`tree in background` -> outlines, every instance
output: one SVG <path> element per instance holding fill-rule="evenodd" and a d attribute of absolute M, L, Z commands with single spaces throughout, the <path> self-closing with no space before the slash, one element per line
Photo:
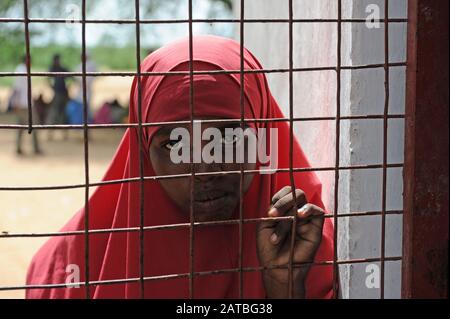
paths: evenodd
<path fill-rule="evenodd" d="M 65 64 L 70 68 L 75 67 L 80 61 L 81 47 L 69 38 L 69 44 L 58 43 L 52 39 L 43 44 L 39 39 L 48 34 L 48 25 L 36 24 L 30 24 L 30 33 L 31 52 L 34 69 L 46 69 L 53 53 L 60 53 L 64 58 Z M 90 50 L 94 58 L 98 58 L 103 63 L 105 68 L 112 69 L 133 69 L 135 61 L 129 59 L 128 56 L 135 56 L 134 36 L 130 35 L 119 40 L 124 43 L 117 43 L 114 27 L 109 25 L 99 42 Z M 0 42 L 2 46 L 0 53 L 0 70 L 10 71 L 20 62 L 20 58 L 25 52 L 25 36 L 23 23 L 13 22 L 15 23 L 0 23 Z M 57 1 L 39 0 L 28 0 L 28 7 L 29 17 L 33 18 L 40 17 L 51 18 L 70 19 L 71 15 L 67 10 L 74 5 L 81 8 L 81 0 L 61 0 Z M 188 0 L 154 0 L 140 2 L 140 11 L 141 18 L 149 19 L 175 16 L 180 15 L 183 8 L 182 3 L 186 4 Z M 232 11 L 232 0 L 203 0 L 203 3 L 208 3 L 207 18 L 222 18 Z M 0 0 L 0 17 L 17 18 L 23 18 L 23 0 Z M 120 18 L 133 19 L 135 15 L 134 8 L 134 2 L 129 0 L 115 0 L 120 9 Z M 88 18 L 94 13 L 101 9 L 107 0 L 86 0 L 86 14 Z M 143 46 L 141 55 L 145 56 L 150 51 L 154 50 L 159 44 Z M 201 0 L 194 0 L 193 5 L 198 6 Z M 115 55 L 110 55 L 111 49 L 114 49 Z M 158 34 L 153 34 L 154 38 L 158 39 Z M 131 32 L 135 26 L 130 25 Z M 47 29 L 38 28 L 41 26 L 46 27 Z M 148 28 L 150 31 L 157 28 Z"/>

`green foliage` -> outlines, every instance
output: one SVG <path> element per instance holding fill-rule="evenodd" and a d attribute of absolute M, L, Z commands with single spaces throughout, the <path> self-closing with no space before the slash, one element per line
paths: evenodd
<path fill-rule="evenodd" d="M 0 41 L 1 45 L 0 54 L 0 70 L 5 71 L 11 71 L 13 66 L 19 63 L 22 57 L 25 53 L 25 48 L 23 32 L 20 32 L 20 30 L 12 29 L 7 32 L 3 30 L 0 31 Z"/>
<path fill-rule="evenodd" d="M 100 69 L 107 70 L 134 70 L 136 67 L 136 48 L 133 46 L 118 47 L 110 46 L 104 46 L 100 45 L 88 50 L 90 57 L 96 62 Z M 44 71 L 48 69 L 54 54 L 61 54 L 62 64 L 70 70 L 74 70 L 81 62 L 81 48 L 74 46 L 63 46 L 55 44 L 50 44 L 43 47 L 33 47 L 30 52 L 31 54 L 32 70 L 37 71 Z M 20 62 L 20 58 L 25 52 L 23 45 L 19 45 L 12 43 L 2 44 L 2 53 L 0 56 L 0 71 L 13 71 Z M 145 57 L 150 49 L 141 48 L 141 56 Z"/>
<path fill-rule="evenodd" d="M 100 70 L 136 70 L 136 50 L 133 43 L 118 47 L 106 41 L 101 41 L 94 48 L 88 48 L 90 56 L 98 65 Z M 20 62 L 22 57 L 25 53 L 25 42 L 24 27 L 22 23 L 3 23 L 0 29 L 0 71 L 13 71 Z M 33 71 L 44 71 L 48 69 L 53 55 L 57 53 L 62 56 L 62 64 L 70 70 L 74 70 L 79 64 L 81 60 L 81 46 L 50 43 L 39 46 L 31 46 L 31 61 Z M 61 18 L 61 12 L 65 12 L 66 5 L 70 3 L 81 4 L 79 0 L 61 0 L 57 1 L 39 0 L 29 0 L 29 11 L 33 13 L 33 17 L 56 17 Z M 7 17 L 23 17 L 23 1 L 11 0 L 0 0 L 0 16 Z M 151 1 L 141 1 L 141 11 L 143 15 L 149 16 L 168 9 L 168 5 L 175 2 L 164 0 L 153 0 Z M 227 10 L 232 10 L 232 0 L 209 0 L 215 3 L 222 3 Z M 87 8 L 88 12 L 101 2 L 87 1 Z M 150 48 L 141 48 L 141 55 L 143 59 L 149 52 Z M 10 82 L 10 78 L 0 78 L 0 85 Z M 38 32 L 30 31 L 30 38 L 37 36 Z M 129 0 L 121 0 L 124 6 L 129 4 Z"/>
<path fill-rule="evenodd" d="M 117 47 L 101 46 L 97 46 L 90 50 L 90 54 L 99 67 L 99 68 L 107 70 L 135 70 L 137 65 L 136 64 L 136 48 L 133 46 Z M 141 48 L 141 58 L 145 58 L 150 50 L 145 48 Z"/>

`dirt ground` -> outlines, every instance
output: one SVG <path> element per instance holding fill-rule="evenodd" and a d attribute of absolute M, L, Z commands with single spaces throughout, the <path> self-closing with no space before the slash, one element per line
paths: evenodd
<path fill-rule="evenodd" d="M 71 130 L 67 141 L 63 140 L 62 132 L 56 130 L 52 141 L 47 141 L 48 130 L 39 130 L 39 139 L 44 155 L 33 155 L 31 144 L 31 137 L 25 132 L 23 142 L 25 155 L 19 156 L 15 154 L 15 131 L 1 129 L 0 134 L 0 186 L 28 186 L 61 185 L 77 183 L 84 183 L 84 161 L 83 132 L 79 130 Z M 0 232 L 19 233 L 44 232 L 51 232 L 58 231 L 77 210 L 84 205 L 84 188 L 75 189 L 40 191 L 0 191 Z M 26 270 L 33 255 L 48 238 L 0 238 L 0 286 L 24 285 L 25 281 Z M 90 130 L 91 139 L 89 143 L 89 169 L 91 182 L 101 180 L 124 133 L 123 129 Z M 97 94 L 96 102 L 108 98 L 118 97 L 123 101 L 127 100 L 129 87 L 126 81 L 121 80 L 120 85 L 115 81 L 109 83 L 98 80 L 96 86 L 104 94 Z M 24 291 L 19 290 L 0 291 L 0 298 L 24 298 Z M 14 124 L 14 116 L 0 113 L 0 124 Z M 0 89 L 0 97 L 7 95 L 7 89 Z"/>

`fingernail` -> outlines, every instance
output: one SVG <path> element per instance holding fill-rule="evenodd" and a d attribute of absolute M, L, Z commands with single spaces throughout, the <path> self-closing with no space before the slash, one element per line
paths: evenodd
<path fill-rule="evenodd" d="M 298 214 L 302 214 L 306 211 L 307 207 L 307 204 L 304 205 L 299 209 L 297 211 Z"/>
<path fill-rule="evenodd" d="M 271 243 L 276 243 L 278 239 L 278 237 L 276 233 L 273 233 L 270 238 L 270 240 L 273 242 Z"/>
<path fill-rule="evenodd" d="M 272 217 L 274 217 L 278 216 L 278 212 L 276 208 L 271 208 L 269 211 L 268 215 Z"/>

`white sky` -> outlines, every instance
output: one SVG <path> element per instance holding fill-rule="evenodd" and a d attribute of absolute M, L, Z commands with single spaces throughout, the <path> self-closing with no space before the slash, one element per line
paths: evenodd
<path fill-rule="evenodd" d="M 130 43 L 135 44 L 135 24 L 86 24 L 86 42 L 89 47 L 97 44 L 103 39 L 107 38 L 117 45 L 122 46 Z M 32 45 L 44 45 L 50 42 L 54 42 L 62 44 L 81 44 L 81 24 L 31 24 L 30 30 L 39 30 L 42 35 L 34 38 Z M 158 46 L 188 34 L 188 24 L 157 24 L 153 25 L 145 24 L 141 25 L 141 45 L 147 47 Z M 94 0 L 99 2 L 93 11 L 88 14 L 87 19 L 134 19 L 134 1 L 127 1 L 127 7 L 119 7 L 118 0 Z M 187 0 L 181 0 L 181 5 L 170 6 L 165 10 L 161 10 L 156 17 L 149 17 L 141 13 L 141 18 L 174 19 L 187 19 L 188 11 Z M 233 25 L 221 23 L 212 25 L 203 23 L 194 25 L 194 34 L 210 33 L 228 36 L 233 36 Z M 210 4 L 209 0 L 194 0 L 194 18 L 208 18 Z M 79 14 L 81 0 L 75 0 L 69 5 L 56 18 L 73 18 Z M 55 18 L 55 16 L 45 16 L 45 7 L 38 8 L 41 14 L 30 12 L 30 18 Z M 225 11 L 216 6 L 216 18 L 229 18 L 233 15 Z"/>

